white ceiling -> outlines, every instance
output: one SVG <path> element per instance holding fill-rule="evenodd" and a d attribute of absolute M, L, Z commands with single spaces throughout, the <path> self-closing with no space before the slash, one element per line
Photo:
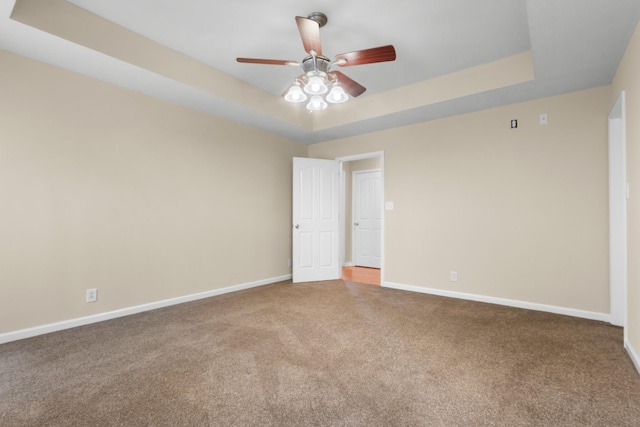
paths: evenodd
<path fill-rule="evenodd" d="M 295 22 L 295 16 L 304 16 L 318 9 L 328 15 L 329 22 L 320 30 L 324 54 L 330 57 L 345 52 L 390 44 L 396 46 L 398 59 L 395 63 L 364 66 L 341 70 L 358 79 L 372 92 L 382 91 L 506 57 L 530 49 L 525 1 L 493 0 L 487 3 L 475 0 L 411 1 L 407 7 L 399 8 L 395 2 L 371 2 L 338 0 L 301 2 L 297 0 L 266 1 L 262 0 L 227 1 L 194 0 L 188 1 L 162 0 L 112 0 L 108 2 L 96 0 L 71 0 L 69 1 L 136 32 L 277 95 L 281 95 L 300 69 L 277 66 L 240 64 L 235 61 L 235 57 L 255 57 L 298 61 L 306 56 Z M 483 34 L 482 43 L 473 36 L 478 34 Z"/>
<path fill-rule="evenodd" d="M 525 52 L 532 51 L 535 80 L 451 100 L 381 115 L 315 131 L 307 127 L 275 118 L 266 113 L 112 57 L 11 19 L 10 15 L 16 0 L 0 0 L 0 48 L 151 95 L 307 143 L 313 143 L 586 88 L 609 84 L 640 16 L 640 0 L 408 0 L 396 2 L 373 2 L 362 0 L 285 0 L 275 1 L 253 0 L 232 1 L 192 0 L 68 0 L 74 4 L 172 49 L 176 50 L 278 97 L 300 71 L 296 68 L 270 65 L 238 64 L 234 59 L 239 56 L 300 61 L 305 55 L 294 18 L 322 10 L 328 17 L 328 24 L 320 30 L 325 56 L 393 43 L 397 52 L 397 61 L 343 68 L 343 72 L 368 88 L 358 101 L 377 94 Z M 23 0 L 31 3 L 45 0 Z"/>

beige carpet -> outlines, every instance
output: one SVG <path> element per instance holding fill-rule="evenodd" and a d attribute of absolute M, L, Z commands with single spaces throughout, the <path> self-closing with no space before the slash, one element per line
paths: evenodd
<path fill-rule="evenodd" d="M 15 342 L 0 346 L 0 425 L 5 426 L 289 426 L 312 425 L 357 426 L 640 426 L 640 377 L 623 349 L 622 330 L 604 323 L 544 313 L 411 293 L 366 285 L 337 281 L 308 284 L 280 283 Z"/>

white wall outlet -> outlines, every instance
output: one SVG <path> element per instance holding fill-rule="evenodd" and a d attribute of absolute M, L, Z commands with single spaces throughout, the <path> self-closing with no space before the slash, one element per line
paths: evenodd
<path fill-rule="evenodd" d="M 454 271 L 450 271 L 450 281 L 453 282 L 457 282 L 458 280 L 458 272 Z"/>
<path fill-rule="evenodd" d="M 97 288 L 86 289 L 86 302 L 96 302 L 97 300 Z"/>
<path fill-rule="evenodd" d="M 392 201 L 389 201 L 385 202 L 385 210 L 394 210 L 394 202 Z"/>
<path fill-rule="evenodd" d="M 542 125 L 544 125 L 548 123 L 548 117 L 546 113 L 544 113 L 539 115 L 539 123 Z"/>

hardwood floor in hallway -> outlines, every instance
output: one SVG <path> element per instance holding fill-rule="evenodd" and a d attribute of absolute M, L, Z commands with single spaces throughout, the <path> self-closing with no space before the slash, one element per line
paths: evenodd
<path fill-rule="evenodd" d="M 381 285 L 380 273 L 380 269 L 363 267 L 353 266 L 348 267 L 343 267 L 342 272 L 342 280 L 365 284 L 377 285 Z"/>

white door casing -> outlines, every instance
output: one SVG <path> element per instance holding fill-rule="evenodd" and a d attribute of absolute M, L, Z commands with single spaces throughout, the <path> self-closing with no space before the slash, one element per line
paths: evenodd
<path fill-rule="evenodd" d="M 341 277 L 339 261 L 339 204 L 340 162 L 333 160 L 298 158 L 293 158 L 293 236 L 292 275 L 294 283 L 337 279 Z"/>
<path fill-rule="evenodd" d="M 627 243 L 626 238 L 627 230 L 626 201 L 627 197 L 626 156 L 625 93 L 622 92 L 611 111 L 608 119 L 609 129 L 609 218 L 610 254 L 610 323 L 620 326 L 626 326 L 627 258 Z"/>
<path fill-rule="evenodd" d="M 355 265 L 359 266 L 377 268 L 381 268 L 381 241 L 382 219 L 382 189 L 381 174 L 380 170 L 371 170 L 367 171 L 354 171 L 352 182 L 353 188 L 352 192 L 353 202 L 353 260 Z"/>

